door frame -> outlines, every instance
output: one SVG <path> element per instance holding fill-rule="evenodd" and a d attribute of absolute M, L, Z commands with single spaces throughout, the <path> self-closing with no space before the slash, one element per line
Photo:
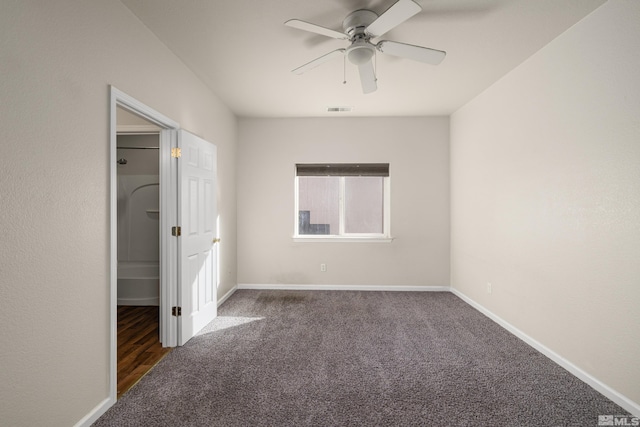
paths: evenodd
<path fill-rule="evenodd" d="M 178 281 L 177 250 L 177 239 L 171 237 L 171 227 L 177 224 L 177 164 L 171 161 L 171 149 L 177 147 L 177 131 L 181 126 L 176 122 L 114 87 L 110 85 L 110 145 L 109 149 L 110 173 L 110 248 L 109 256 L 110 274 L 110 294 L 109 311 L 110 315 L 109 390 L 110 400 L 115 404 L 117 393 L 117 149 L 117 106 L 141 117 L 161 128 L 159 142 L 160 224 L 160 329 L 162 334 L 160 338 L 164 347 L 173 347 L 177 345 L 177 318 L 171 315 L 171 307 L 177 304 Z"/>

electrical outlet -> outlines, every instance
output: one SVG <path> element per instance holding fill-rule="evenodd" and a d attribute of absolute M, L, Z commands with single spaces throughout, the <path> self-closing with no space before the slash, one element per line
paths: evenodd
<path fill-rule="evenodd" d="M 489 282 L 487 282 L 487 292 L 488 294 L 492 294 L 492 284 Z"/>
<path fill-rule="evenodd" d="M 320 266 L 320 270 L 321 272 L 325 272 L 327 271 L 327 267 L 325 263 L 321 263 Z"/>

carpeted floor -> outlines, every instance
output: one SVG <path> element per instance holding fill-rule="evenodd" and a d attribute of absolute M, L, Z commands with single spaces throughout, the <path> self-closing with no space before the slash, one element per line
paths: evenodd
<path fill-rule="evenodd" d="M 624 415 L 628 413 L 449 292 L 258 291 L 240 290 L 219 308 L 219 317 L 183 347 L 174 350 L 93 425 L 100 426 L 477 426 L 598 426 L 598 415 Z"/>

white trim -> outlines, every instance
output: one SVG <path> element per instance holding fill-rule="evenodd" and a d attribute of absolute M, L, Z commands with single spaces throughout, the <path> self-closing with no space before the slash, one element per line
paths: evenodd
<path fill-rule="evenodd" d="M 112 100 L 117 101 L 117 105 L 128 111 L 133 113 L 158 126 L 162 129 L 179 129 L 180 125 L 176 122 L 132 97 L 110 85 Z"/>
<path fill-rule="evenodd" d="M 391 174 L 383 180 L 384 189 L 383 190 L 384 203 L 383 220 L 383 230 L 390 239 L 392 239 L 391 224 L 390 218 L 391 214 L 391 194 L 390 196 L 391 188 L 391 184 L 390 182 L 391 178 Z"/>
<path fill-rule="evenodd" d="M 160 317 L 160 334 L 163 347 L 175 347 L 177 343 L 177 323 L 170 313 L 170 307 L 177 306 L 177 283 L 178 277 L 177 268 L 177 243 L 171 233 L 171 227 L 178 224 L 177 219 L 177 193 L 176 162 L 172 162 L 171 150 L 177 146 L 177 131 L 165 129 L 160 132 L 159 142 L 160 150 L 160 160 L 159 174 L 160 190 L 159 206 L 161 212 L 159 229 L 160 243 L 160 269 L 160 307 L 162 313 Z"/>
<path fill-rule="evenodd" d="M 346 214 L 345 210 L 346 204 L 345 198 L 346 190 L 346 181 L 344 176 L 340 176 L 339 179 L 339 224 L 339 229 L 338 236 L 345 236 L 345 228 Z M 297 196 L 299 197 L 299 193 Z"/>
<path fill-rule="evenodd" d="M 407 286 L 399 285 L 363 285 L 317 284 L 309 284 L 305 285 L 301 284 L 238 284 L 236 289 L 265 290 L 328 290 L 351 291 L 390 291 L 413 292 L 447 292 L 451 289 L 447 286 L 415 286 L 411 285 Z"/>
<path fill-rule="evenodd" d="M 219 307 L 228 299 L 239 289 L 237 288 L 239 287 L 235 286 L 230 290 L 221 298 L 217 301 L 217 307 Z"/>
<path fill-rule="evenodd" d="M 455 288 L 450 288 L 450 292 L 462 299 L 465 302 L 529 345 L 540 352 L 603 395 L 635 416 L 640 416 L 640 404 L 631 400 L 594 377 L 560 355 L 514 326 L 467 296 Z"/>
<path fill-rule="evenodd" d="M 75 424 L 74 427 L 88 427 L 92 425 L 96 421 L 116 402 L 110 398 L 106 398 L 92 410 Z"/>
<path fill-rule="evenodd" d="M 293 236 L 292 238 L 294 243 L 365 243 L 390 243 L 395 239 L 392 237 L 353 237 L 339 236 L 329 237 L 325 235 L 319 235 L 316 237 L 312 237 L 311 235 L 306 237 L 298 236 Z"/>
<path fill-rule="evenodd" d="M 109 322 L 110 332 L 109 369 L 109 392 L 108 407 L 114 404 L 117 398 L 117 276 L 117 169 L 117 110 L 119 94 L 114 87 L 110 87 L 110 154 L 109 158 L 110 178 L 110 280 L 110 295 L 109 306 L 110 318 Z"/>
<path fill-rule="evenodd" d="M 110 316 L 109 375 L 109 398 L 102 402 L 97 408 L 106 407 L 105 411 L 116 402 L 117 390 L 117 162 L 117 107 L 120 107 L 141 117 L 162 128 L 160 142 L 161 152 L 166 151 L 164 145 L 173 143 L 166 130 L 175 130 L 179 128 L 179 124 L 114 87 L 109 85 L 110 93 L 110 117 L 109 121 L 110 137 L 109 155 L 110 182 L 110 247 L 109 254 L 110 276 L 110 297 L 109 308 Z M 161 299 L 161 327 L 164 336 L 171 331 L 171 316 L 169 308 L 172 300 L 163 295 Z M 160 178 L 161 186 L 167 182 L 170 172 L 161 158 L 160 163 Z M 165 267 L 166 254 L 172 249 L 161 243 L 163 272 L 172 272 Z M 166 195 L 160 194 L 160 209 L 163 213 L 170 205 Z M 177 290 L 177 280 L 172 280 L 164 275 L 162 288 L 168 288 L 171 281 Z M 170 215 L 161 215 L 161 228 L 167 228 L 165 222 L 171 219 Z M 163 345 L 176 346 L 172 339 L 163 340 Z M 164 233 L 161 233 L 161 241 Z"/>
<path fill-rule="evenodd" d="M 293 167 L 294 185 L 294 212 L 293 219 L 294 217 L 293 225 L 294 223 L 293 235 L 294 237 L 298 235 L 299 231 L 299 224 L 300 220 L 299 215 L 299 179 L 298 179 L 296 166 L 294 163 Z"/>

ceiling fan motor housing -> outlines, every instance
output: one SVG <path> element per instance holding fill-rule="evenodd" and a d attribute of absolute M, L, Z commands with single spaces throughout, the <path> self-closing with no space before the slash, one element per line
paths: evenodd
<path fill-rule="evenodd" d="M 353 39 L 357 35 L 361 34 L 364 35 L 365 33 L 365 29 L 379 17 L 375 12 L 364 9 L 360 9 L 362 10 L 357 10 L 348 15 L 343 21 L 343 27 L 344 31 L 349 37 Z"/>
<path fill-rule="evenodd" d="M 343 28 L 346 34 L 349 36 L 352 43 L 346 50 L 346 54 L 350 62 L 356 65 L 361 65 L 367 63 L 375 53 L 375 46 L 369 42 L 369 36 L 365 31 L 368 26 L 379 17 L 375 12 L 365 9 L 361 9 L 353 12 L 346 17 L 343 22 Z"/>

